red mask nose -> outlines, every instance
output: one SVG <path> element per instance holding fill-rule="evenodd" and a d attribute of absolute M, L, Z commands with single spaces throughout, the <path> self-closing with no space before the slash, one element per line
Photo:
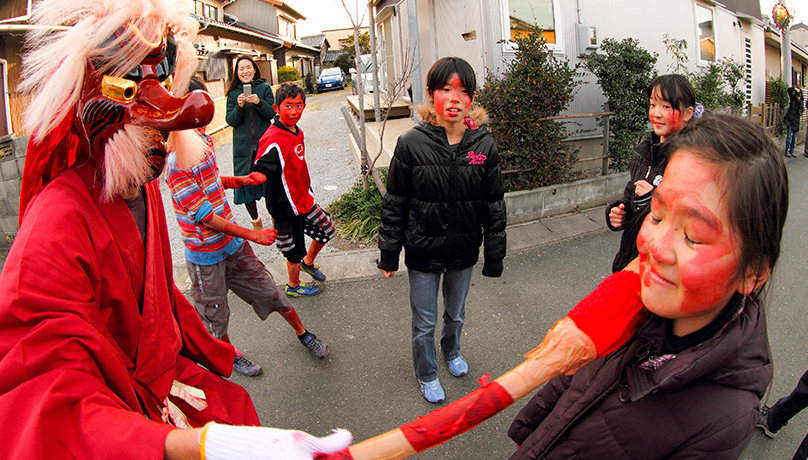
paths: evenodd
<path fill-rule="evenodd" d="M 214 114 L 214 104 L 211 98 L 205 91 L 193 91 L 181 98 L 177 98 L 171 95 L 157 80 L 147 79 L 140 83 L 138 94 L 135 102 L 128 111 L 127 123 L 133 124 L 165 132 L 170 131 L 194 129 L 206 126 L 212 121 Z"/>

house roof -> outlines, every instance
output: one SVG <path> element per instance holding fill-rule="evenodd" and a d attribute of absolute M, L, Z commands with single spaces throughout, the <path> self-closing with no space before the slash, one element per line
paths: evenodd
<path fill-rule="evenodd" d="M 336 60 L 339 55 L 343 54 L 343 51 L 340 49 L 336 49 L 334 50 L 328 50 L 325 55 L 323 59 L 324 62 L 332 62 Z"/>
<path fill-rule="evenodd" d="M 754 18 L 760 20 L 762 19 L 759 0 L 719 0 L 719 2 L 732 11 L 737 14 L 753 17 Z"/>
<path fill-rule="evenodd" d="M 326 36 L 325 34 L 317 34 L 319 35 L 314 35 L 301 37 L 301 41 L 304 45 L 320 49 L 322 49 L 323 45 L 327 43 Z"/>
<path fill-rule="evenodd" d="M 284 43 L 284 39 L 277 35 L 273 34 L 250 27 L 240 22 L 237 22 L 233 24 L 228 24 L 220 21 L 207 18 L 195 14 L 191 14 L 199 23 L 204 25 L 204 29 L 202 26 L 200 31 L 210 27 L 229 31 L 259 39 L 269 41 L 276 45 L 280 45 Z"/>

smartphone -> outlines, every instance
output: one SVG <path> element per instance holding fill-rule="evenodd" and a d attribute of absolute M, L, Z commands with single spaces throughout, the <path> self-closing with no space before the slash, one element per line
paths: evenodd
<path fill-rule="evenodd" d="M 250 96 L 251 94 L 251 84 L 243 84 L 243 92 L 245 96 Z"/>

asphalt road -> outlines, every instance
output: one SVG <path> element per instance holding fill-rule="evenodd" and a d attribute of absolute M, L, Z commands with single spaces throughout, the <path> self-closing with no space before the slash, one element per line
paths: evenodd
<path fill-rule="evenodd" d="M 231 339 L 265 369 L 265 374 L 259 378 L 231 377 L 250 391 L 264 425 L 305 430 L 322 436 L 335 426 L 351 430 L 359 441 L 395 428 L 436 408 L 422 399 L 412 372 L 410 353 L 408 291 L 406 276 L 397 276 L 390 280 L 375 279 L 329 284 L 323 293 L 313 298 L 292 300 L 305 325 L 332 346 L 332 355 L 321 361 L 309 356 L 280 317 L 274 314 L 262 324 L 244 303 L 232 296 Z M 451 376 L 443 363 L 438 372 L 449 402 L 457 399 L 478 387 L 475 379 L 488 372 L 493 379 L 520 363 L 522 354 L 536 346 L 550 326 L 609 273 L 611 260 L 619 242 L 618 235 L 604 230 L 597 234 L 506 256 L 503 278 L 483 278 L 477 266 L 468 299 L 462 351 L 470 366 L 470 374 L 459 379 Z M 775 368 L 769 403 L 790 391 L 807 366 L 804 298 L 808 300 L 808 285 L 802 277 L 808 246 L 800 231 L 808 225 L 808 214 L 801 198 L 808 195 L 808 158 L 788 159 L 791 182 L 791 206 L 784 237 L 781 259 L 770 287 L 768 303 L 769 332 Z M 422 454 L 424 459 L 507 459 L 514 448 L 505 431 L 522 403 L 518 402 L 474 430 Z M 797 416 L 773 441 L 757 431 L 741 459 L 789 459 L 808 430 L 808 411 Z"/>

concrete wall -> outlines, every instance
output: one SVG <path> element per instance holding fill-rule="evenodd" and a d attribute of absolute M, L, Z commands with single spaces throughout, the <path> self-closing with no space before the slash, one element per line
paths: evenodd
<path fill-rule="evenodd" d="M 593 207 L 607 204 L 620 198 L 629 178 L 629 172 L 624 172 L 579 181 L 572 183 L 549 186 L 526 191 L 511 192 L 504 195 L 507 205 L 509 225 L 579 211 Z"/>
<path fill-rule="evenodd" d="M 18 230 L 18 223 L 21 179 L 24 166 L 25 154 L 27 146 L 27 137 L 15 138 L 7 136 L 0 138 L 0 188 L 0 237 L 0 248 L 9 248 Z"/>

